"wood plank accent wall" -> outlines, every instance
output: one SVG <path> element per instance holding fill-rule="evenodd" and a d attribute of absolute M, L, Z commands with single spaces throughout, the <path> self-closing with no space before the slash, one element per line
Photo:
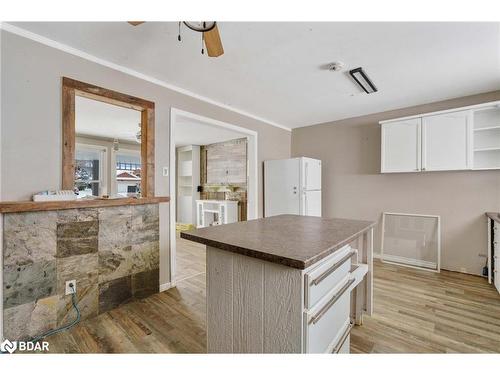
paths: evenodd
<path fill-rule="evenodd" d="M 63 76 L 62 81 L 62 122 L 63 146 L 62 159 L 63 163 L 62 168 L 62 189 L 67 190 L 73 190 L 74 186 L 75 154 L 75 96 L 77 95 L 106 103 L 140 111 L 141 113 L 141 133 L 142 137 L 141 142 L 141 192 L 143 197 L 154 197 L 154 156 L 155 134 L 154 135 L 155 124 L 154 103 L 146 100 L 72 79 Z"/>
<path fill-rule="evenodd" d="M 200 147 L 200 183 L 203 187 L 203 191 L 200 195 L 200 199 L 205 199 L 226 200 L 224 199 L 237 200 L 239 203 L 239 221 L 247 221 L 247 165 L 248 155 L 246 138 L 232 140 L 203 146 Z M 213 191 L 213 185 L 218 186 L 223 188 L 229 185 L 236 188 L 235 191 Z"/>
<path fill-rule="evenodd" d="M 204 167 L 202 177 L 202 183 L 211 184 L 247 184 L 247 142 L 246 138 L 242 138 L 204 146 L 201 146 L 202 159 Z"/>

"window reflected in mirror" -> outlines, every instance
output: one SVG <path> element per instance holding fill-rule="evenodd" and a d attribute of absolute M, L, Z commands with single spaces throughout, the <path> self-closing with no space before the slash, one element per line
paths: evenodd
<path fill-rule="evenodd" d="M 75 162 L 74 185 L 75 194 L 80 198 L 101 197 L 132 197 L 141 195 L 141 111 L 107 103 L 82 96 L 76 95 L 75 100 Z"/>

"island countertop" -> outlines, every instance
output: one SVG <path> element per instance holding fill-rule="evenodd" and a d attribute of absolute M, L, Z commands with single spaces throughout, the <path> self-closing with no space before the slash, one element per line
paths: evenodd
<path fill-rule="evenodd" d="M 204 244 L 208 246 L 300 269 L 305 269 L 349 243 L 374 226 L 376 222 L 334 218 L 327 218 L 293 215 L 281 215 L 272 217 L 198 229 L 180 233 L 181 238 Z"/>

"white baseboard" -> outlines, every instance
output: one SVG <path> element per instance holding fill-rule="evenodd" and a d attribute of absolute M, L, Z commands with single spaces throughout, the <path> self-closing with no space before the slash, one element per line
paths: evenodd
<path fill-rule="evenodd" d="M 160 292 L 162 292 L 171 288 L 174 286 L 171 282 L 167 282 L 169 283 L 160 284 L 159 289 Z"/>
<path fill-rule="evenodd" d="M 436 263 L 432 262 L 403 257 L 399 256 L 383 254 L 383 258 L 380 253 L 373 253 L 373 257 L 384 261 L 397 263 L 402 265 L 406 265 L 415 267 L 419 267 L 432 270 L 436 270 L 437 266 Z"/>

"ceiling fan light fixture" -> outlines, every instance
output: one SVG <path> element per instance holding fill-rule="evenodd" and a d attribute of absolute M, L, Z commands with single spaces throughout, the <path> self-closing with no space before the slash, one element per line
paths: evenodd
<path fill-rule="evenodd" d="M 183 21 L 184 24 L 190 29 L 194 31 L 201 32 L 207 32 L 215 28 L 216 24 L 216 21 Z"/>
<path fill-rule="evenodd" d="M 368 76 L 364 71 L 362 67 L 358 67 L 349 71 L 349 73 L 351 76 L 360 87 L 368 94 L 374 93 L 378 91 L 377 87 L 373 83 Z"/>

